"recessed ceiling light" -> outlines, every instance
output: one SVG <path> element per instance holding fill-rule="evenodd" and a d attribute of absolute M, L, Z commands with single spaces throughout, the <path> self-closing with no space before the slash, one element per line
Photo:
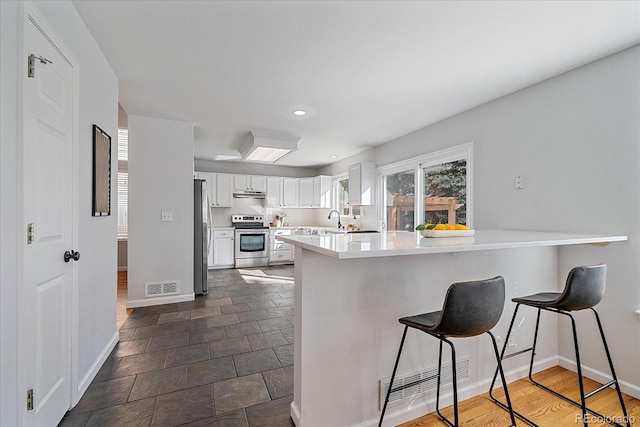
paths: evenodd
<path fill-rule="evenodd" d="M 292 113 L 297 116 L 302 116 L 306 115 L 306 111 L 302 110 L 294 110 Z"/>
<path fill-rule="evenodd" d="M 331 155 L 330 158 L 332 159 L 336 159 L 337 157 L 337 155 Z"/>

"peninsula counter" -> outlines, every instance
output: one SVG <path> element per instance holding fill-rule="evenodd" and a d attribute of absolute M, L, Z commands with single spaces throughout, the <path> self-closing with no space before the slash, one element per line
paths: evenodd
<path fill-rule="evenodd" d="M 514 308 L 509 299 L 545 290 L 562 289 L 567 272 L 558 272 L 558 247 L 566 245 L 601 244 L 627 240 L 627 236 L 499 230 L 476 230 L 474 238 L 423 238 L 418 232 L 396 232 L 340 235 L 336 234 L 283 236 L 278 238 L 295 246 L 294 385 L 294 400 L 291 406 L 291 416 L 298 427 L 376 426 L 380 411 L 381 381 L 390 377 L 403 328 L 397 320 L 402 317 L 441 309 L 446 289 L 454 282 L 504 276 L 507 288 L 504 314 L 493 332 L 499 337 L 504 336 Z M 460 401 L 487 391 L 496 364 L 488 338 L 481 336 L 456 342 Z M 398 376 L 416 375 L 435 369 L 437 362 L 437 341 L 415 331 L 408 334 L 398 370 Z M 427 381 L 421 391 L 389 405 L 384 425 L 397 425 L 435 410 L 435 386 Z M 538 346 L 535 370 L 541 370 L 558 364 L 557 331 L 557 316 L 543 316 L 540 327 L 542 340 Z M 511 344 L 516 349 L 530 345 L 536 314 L 524 310 Z M 508 382 L 526 376 L 527 356 L 505 360 Z M 451 405 L 451 389 L 447 386 L 441 399 L 441 406 Z"/>

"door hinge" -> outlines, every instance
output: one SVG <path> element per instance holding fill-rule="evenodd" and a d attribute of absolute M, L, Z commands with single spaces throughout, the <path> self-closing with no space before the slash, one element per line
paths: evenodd
<path fill-rule="evenodd" d="M 27 244 L 33 244 L 34 240 L 35 230 L 34 232 L 35 226 L 34 228 L 34 223 L 29 223 L 27 227 Z"/>
<path fill-rule="evenodd" d="M 34 408 L 34 400 L 33 389 L 28 389 L 27 392 L 27 410 L 33 410 Z"/>
<path fill-rule="evenodd" d="M 42 64 L 53 63 L 49 60 L 41 56 L 37 56 L 34 54 L 30 54 L 28 57 L 28 77 L 30 78 L 34 78 L 35 76 L 35 59 L 39 60 Z"/>

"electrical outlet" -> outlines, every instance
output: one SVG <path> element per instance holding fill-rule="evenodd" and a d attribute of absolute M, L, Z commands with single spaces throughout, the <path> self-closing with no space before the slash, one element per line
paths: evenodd
<path fill-rule="evenodd" d="M 517 335 L 516 333 L 512 331 L 511 335 L 509 337 L 508 344 L 507 342 L 507 347 L 517 347 Z"/>
<path fill-rule="evenodd" d="M 173 212 L 171 211 L 162 211 L 161 214 L 161 221 L 164 222 L 172 222 L 173 220 Z"/>

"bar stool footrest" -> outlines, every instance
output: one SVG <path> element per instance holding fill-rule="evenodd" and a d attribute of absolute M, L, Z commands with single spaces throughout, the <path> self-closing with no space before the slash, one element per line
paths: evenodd
<path fill-rule="evenodd" d="M 578 402 L 571 399 L 563 395 L 540 383 L 530 379 L 533 384 L 547 391 L 573 405 L 581 409 L 582 409 L 582 405 Z M 599 413 L 585 406 L 585 411 L 603 420 L 608 424 L 613 425 L 619 427 L 626 427 L 625 425 L 615 422 L 612 417 L 609 417 Z M 604 389 L 603 386 L 588 394 L 592 395 Z M 585 399 L 589 396 L 585 395 Z"/>
<path fill-rule="evenodd" d="M 524 349 L 513 353 L 507 354 L 502 356 L 501 360 L 505 360 L 510 358 L 513 357 L 529 352 L 533 350 L 533 347 L 529 347 L 531 348 Z"/>
<path fill-rule="evenodd" d="M 539 427 L 538 425 L 520 413 L 515 410 L 513 410 L 514 415 L 528 425 L 532 427 Z M 496 404 L 507 411 L 509 410 L 508 406 L 491 395 L 490 394 L 490 399 Z"/>
<path fill-rule="evenodd" d="M 615 384 L 617 389 L 618 385 L 616 380 L 613 380 L 605 384 L 590 392 L 585 394 L 585 399 L 586 399 L 610 387 L 610 386 Z"/>

